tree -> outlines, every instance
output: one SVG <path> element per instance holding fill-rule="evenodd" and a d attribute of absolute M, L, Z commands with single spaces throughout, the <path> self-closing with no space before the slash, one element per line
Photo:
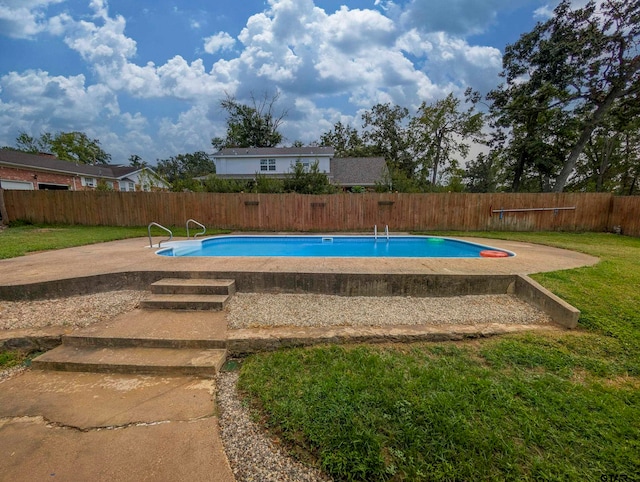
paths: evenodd
<path fill-rule="evenodd" d="M 319 144 L 323 146 L 330 146 L 334 148 L 336 157 L 368 157 L 378 154 L 375 147 L 366 145 L 364 140 L 359 134 L 357 129 L 348 125 L 344 125 L 339 121 L 334 124 L 333 129 L 322 134 L 320 140 Z"/>
<path fill-rule="evenodd" d="M 330 194 L 336 192 L 336 187 L 331 184 L 326 174 L 320 171 L 318 161 L 312 163 L 308 170 L 305 167 L 299 160 L 293 165 L 293 171 L 286 176 L 283 187 L 285 192 L 294 192 L 302 194 Z"/>
<path fill-rule="evenodd" d="M 105 152 L 100 146 L 100 141 L 97 139 L 89 139 L 85 133 L 81 132 L 59 132 L 54 135 L 48 132 L 43 133 L 39 138 L 35 138 L 22 131 L 16 139 L 17 149 L 22 151 L 31 153 L 48 152 L 56 155 L 59 159 L 84 164 L 107 164 L 111 157 L 111 155 Z"/>
<path fill-rule="evenodd" d="M 182 154 L 163 160 L 158 160 L 156 172 L 170 183 L 174 191 L 181 191 L 185 189 L 194 190 L 201 190 L 201 184 L 193 178 L 215 173 L 215 165 L 209 154 L 202 151 L 198 151 L 193 153 Z"/>
<path fill-rule="evenodd" d="M 495 192 L 498 187 L 498 174 L 499 164 L 496 155 L 496 150 L 489 155 L 482 153 L 478 154 L 475 160 L 470 161 L 467 165 L 464 175 L 466 189 L 468 192 L 483 193 Z"/>
<path fill-rule="evenodd" d="M 236 147 L 274 147 L 282 142 L 283 136 L 278 130 L 287 114 L 286 109 L 276 114 L 276 105 L 279 99 L 279 93 L 274 94 L 270 99 L 265 92 L 262 99 L 258 100 L 251 94 L 251 105 L 246 105 L 239 102 L 233 97 L 228 95 L 220 104 L 221 108 L 227 112 L 227 129 L 226 138 L 215 137 L 212 141 L 212 146 L 217 150 Z"/>
<path fill-rule="evenodd" d="M 479 142 L 482 136 L 483 118 L 481 113 L 473 113 L 474 108 L 473 104 L 467 111 L 460 112 L 460 100 L 456 98 L 450 93 L 446 98 L 429 105 L 424 102 L 419 108 L 416 116 L 411 119 L 409 130 L 412 141 L 411 146 L 414 151 L 418 169 L 423 180 L 427 179 L 430 170 L 430 181 L 432 186 L 437 185 L 439 170 L 452 163 L 457 155 L 466 157 L 470 147 L 469 141 Z"/>
<path fill-rule="evenodd" d="M 387 103 L 374 105 L 371 110 L 362 114 L 364 131 L 363 139 L 374 147 L 374 155 L 383 155 L 391 170 L 396 169 L 403 172 L 409 180 L 415 176 L 416 163 L 408 151 L 409 145 L 409 137 L 405 126 L 409 113 L 407 108 Z"/>
<path fill-rule="evenodd" d="M 640 41 L 640 3 L 623 0 L 606 0 L 597 4 L 592 0 L 583 8 L 572 10 L 570 0 L 564 0 L 555 8 L 553 17 L 522 36 L 515 44 L 507 46 L 503 60 L 503 76 L 506 82 L 489 94 L 488 98 L 496 103 L 493 113 L 502 118 L 497 123 L 505 126 L 512 122 L 511 142 L 522 144 L 514 151 L 519 157 L 516 167 L 514 188 L 518 188 L 518 178 L 537 155 L 550 152 L 546 148 L 555 144 L 555 152 L 540 164 L 541 175 L 549 178 L 547 187 L 557 192 L 564 189 L 593 133 L 603 122 L 617 100 L 631 95 L 640 88 L 640 56 L 637 51 Z"/>
<path fill-rule="evenodd" d="M 149 167 L 148 163 L 147 162 L 142 160 L 140 156 L 136 154 L 132 154 L 129 158 L 129 165 L 136 168 L 140 169 L 144 168 Z"/>

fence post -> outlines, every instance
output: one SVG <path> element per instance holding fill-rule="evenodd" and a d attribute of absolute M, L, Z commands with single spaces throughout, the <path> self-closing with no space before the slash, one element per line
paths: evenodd
<path fill-rule="evenodd" d="M 4 189 L 0 188 L 0 225 L 7 225 L 9 222 L 8 214 L 6 208 L 4 200 Z"/>

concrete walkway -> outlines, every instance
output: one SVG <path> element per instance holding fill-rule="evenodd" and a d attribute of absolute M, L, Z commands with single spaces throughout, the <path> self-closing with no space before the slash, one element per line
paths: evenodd
<path fill-rule="evenodd" d="M 175 378 L 39 371 L 31 369 L 0 384 L 0 479 L 27 482 L 49 480 L 72 481 L 234 481 L 233 476 L 220 440 L 214 400 L 215 388 L 213 380 L 179 377 Z"/>

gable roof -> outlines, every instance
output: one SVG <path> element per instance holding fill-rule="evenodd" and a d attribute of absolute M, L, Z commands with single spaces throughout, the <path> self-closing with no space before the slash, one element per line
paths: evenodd
<path fill-rule="evenodd" d="M 0 164 L 18 168 L 22 168 L 53 172 L 102 178 L 108 178 L 116 180 L 124 179 L 127 176 L 144 169 L 130 166 L 112 165 L 90 165 L 61 160 L 53 155 L 47 154 L 36 154 L 26 153 L 9 149 L 0 149 Z M 147 168 L 154 173 L 153 169 Z"/>
<path fill-rule="evenodd" d="M 283 147 L 261 148 L 226 148 L 219 151 L 213 155 L 214 158 L 229 157 L 259 157 L 272 156 L 285 157 L 314 156 L 332 157 L 334 154 L 334 148 L 325 146 L 318 146 L 314 147 Z"/>
<path fill-rule="evenodd" d="M 334 183 L 345 186 L 373 186 L 377 183 L 383 182 L 385 177 L 389 173 L 384 157 L 349 157 L 347 158 L 332 158 L 330 162 L 330 169 Z"/>

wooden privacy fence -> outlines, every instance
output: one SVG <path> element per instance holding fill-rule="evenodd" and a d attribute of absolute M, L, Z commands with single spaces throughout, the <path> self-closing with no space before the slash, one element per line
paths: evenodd
<path fill-rule="evenodd" d="M 282 194 L 240 194 L 141 192 L 36 191 L 3 191 L 8 221 L 22 219 L 37 223 L 94 225 L 145 226 L 153 221 L 168 226 L 184 226 L 187 219 L 192 218 L 210 227 L 244 230 L 285 231 L 372 231 L 375 224 L 382 230 L 387 224 L 391 231 L 432 230 L 579 231 L 611 231 L 616 226 L 620 226 L 624 234 L 640 236 L 640 197 L 616 197 L 608 193 L 490 194 L 446 193 L 428 194 L 379 194 L 375 193 L 318 195 Z"/>

